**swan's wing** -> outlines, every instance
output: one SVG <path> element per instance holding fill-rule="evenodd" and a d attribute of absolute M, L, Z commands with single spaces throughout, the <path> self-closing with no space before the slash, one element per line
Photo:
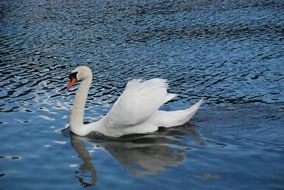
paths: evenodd
<path fill-rule="evenodd" d="M 139 80 L 135 80 L 129 81 L 127 85 L 125 90 L 115 103 L 109 113 L 106 115 L 105 120 L 107 123 L 108 127 L 124 127 L 136 125 L 144 122 L 158 110 L 163 104 L 176 96 L 175 94 L 167 94 L 167 88 L 168 86 L 166 80 L 160 79 L 153 79 L 145 81 Z"/>

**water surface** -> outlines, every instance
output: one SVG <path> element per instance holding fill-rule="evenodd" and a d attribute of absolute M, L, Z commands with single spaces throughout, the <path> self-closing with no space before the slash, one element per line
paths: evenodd
<path fill-rule="evenodd" d="M 0 189 L 136 189 L 229 189 L 284 189 L 284 167 L 283 163 L 284 135 L 284 75 L 284 4 L 282 0 L 266 1 L 262 0 L 240 1 L 119 1 L 65 0 L 59 1 L 31 0 L 25 1 L 17 0 L 7 1 L 1 0 L 0 5 L 0 80 L 0 144 Z M 128 136 L 118 139 L 110 139 L 100 136 L 78 137 L 63 129 L 68 126 L 69 115 L 76 88 L 69 92 L 65 90 L 69 74 L 77 65 L 88 65 L 93 71 L 94 79 L 88 100 L 85 116 L 85 122 L 92 122 L 102 117 L 108 110 L 123 90 L 127 81 L 136 78 L 149 79 L 155 77 L 168 79 L 171 92 L 179 94 L 177 98 L 162 108 L 166 110 L 174 110 L 188 107 L 201 98 L 205 97 L 205 103 L 195 117 L 186 125 L 168 130 L 161 130 L 153 134 Z"/>

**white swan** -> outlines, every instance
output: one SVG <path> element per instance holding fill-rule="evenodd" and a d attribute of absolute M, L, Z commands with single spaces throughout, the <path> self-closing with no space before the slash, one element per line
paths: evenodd
<path fill-rule="evenodd" d="M 117 137 L 129 134 L 137 134 L 153 132 L 158 130 L 158 127 L 171 127 L 181 125 L 189 121 L 196 112 L 202 103 L 202 99 L 188 109 L 175 111 L 160 111 L 159 108 L 165 103 L 174 98 L 176 94 L 167 93 L 167 88 L 168 86 L 166 80 L 156 78 L 154 79 L 144 81 L 140 80 L 132 80 L 128 82 L 124 91 L 107 114 L 101 120 L 88 124 L 83 124 L 84 113 L 85 105 L 88 93 L 92 80 L 92 72 L 87 66 L 78 66 L 69 76 L 70 81 L 67 86 L 67 89 L 71 88 L 77 81 L 82 81 L 77 90 L 71 114 L 70 123 L 71 131 L 77 135 L 81 136 L 85 136 L 92 132 L 97 132 L 106 136 Z"/>

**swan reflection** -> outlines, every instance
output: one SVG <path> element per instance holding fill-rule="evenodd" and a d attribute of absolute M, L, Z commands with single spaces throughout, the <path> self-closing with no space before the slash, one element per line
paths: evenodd
<path fill-rule="evenodd" d="M 86 177 L 92 178 L 90 183 L 84 181 L 84 178 L 79 175 L 76 176 L 81 184 L 81 185 L 86 187 L 87 186 L 95 185 L 96 183 L 96 171 L 95 167 L 92 163 L 91 160 L 92 160 L 88 151 L 85 146 L 83 139 L 79 139 L 81 138 L 72 134 L 71 135 L 71 144 L 77 153 L 79 157 L 83 162 L 80 166 L 79 168 L 81 173 L 90 173 L 90 176 L 86 176 L 83 174 L 85 178 Z"/>
<path fill-rule="evenodd" d="M 94 147 L 100 147 L 106 150 L 130 173 L 135 176 L 155 175 L 165 170 L 170 167 L 177 167 L 184 159 L 186 150 L 188 149 L 188 146 L 182 142 L 181 138 L 185 136 L 190 136 L 193 141 L 198 144 L 202 144 L 203 141 L 193 127 L 183 126 L 179 127 L 160 131 L 156 133 L 144 135 L 134 135 L 122 137 L 123 138 L 113 139 L 106 138 L 93 134 L 88 137 L 81 137 L 71 134 L 71 143 L 80 158 L 83 162 L 80 166 L 79 170 L 76 175 L 81 185 L 86 186 L 96 185 L 96 169 L 92 162 L 92 159 L 86 145 L 91 143 Z"/>

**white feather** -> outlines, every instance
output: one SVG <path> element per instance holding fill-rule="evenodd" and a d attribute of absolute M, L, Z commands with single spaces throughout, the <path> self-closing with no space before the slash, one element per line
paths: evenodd
<path fill-rule="evenodd" d="M 133 80 L 128 83 L 125 90 L 116 102 L 106 117 L 107 122 L 109 127 L 122 127 L 132 125 L 137 125 L 144 122 L 154 114 L 163 104 L 167 95 L 167 87 L 166 80 L 158 79 L 152 79 L 145 81 L 137 80 Z"/>

